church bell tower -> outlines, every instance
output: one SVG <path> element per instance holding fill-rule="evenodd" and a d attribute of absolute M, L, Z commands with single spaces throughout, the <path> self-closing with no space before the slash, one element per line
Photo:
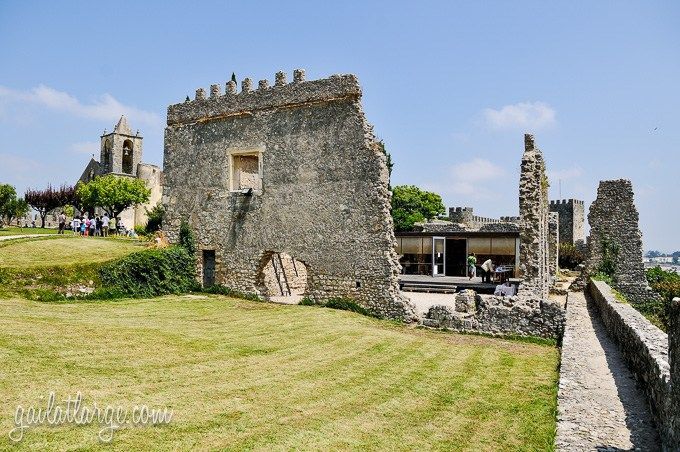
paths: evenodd
<path fill-rule="evenodd" d="M 123 175 L 136 176 L 138 164 L 142 161 L 142 143 L 143 137 L 139 135 L 138 131 L 133 135 L 125 116 L 121 116 L 113 131 L 107 134 L 106 130 L 101 137 L 100 166 L 100 174 L 108 174 L 110 173 Z"/>

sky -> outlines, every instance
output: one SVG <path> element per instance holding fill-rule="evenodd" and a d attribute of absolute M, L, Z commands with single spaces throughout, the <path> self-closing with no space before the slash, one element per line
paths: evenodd
<path fill-rule="evenodd" d="M 398 1 L 174 2 L 170 1 L 62 2 L 0 0 L 0 183 L 12 183 L 21 194 L 26 188 L 76 182 L 93 153 L 99 156 L 99 138 L 105 129 L 110 132 L 122 113 L 144 138 L 144 162 L 162 165 L 164 126 L 167 106 L 193 96 L 196 88 L 226 83 L 231 77 L 274 80 L 274 72 L 305 68 L 309 80 L 340 73 L 354 73 L 360 78 L 365 113 L 394 159 L 393 185 L 413 184 L 441 194 L 447 207 L 473 206 L 477 215 L 494 217 L 518 214 L 518 180 L 524 133 L 533 133 L 547 161 L 551 199 L 572 198 L 593 202 L 599 180 L 626 178 L 633 182 L 645 249 L 680 250 L 680 2 L 672 1 L 496 1 Z"/>

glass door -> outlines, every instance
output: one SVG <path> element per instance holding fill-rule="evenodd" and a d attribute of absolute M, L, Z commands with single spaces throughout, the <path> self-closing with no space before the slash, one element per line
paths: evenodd
<path fill-rule="evenodd" d="M 445 276 L 445 255 L 446 241 L 445 237 L 433 237 L 432 248 L 432 260 L 433 264 L 432 275 L 433 277 L 438 276 Z"/>

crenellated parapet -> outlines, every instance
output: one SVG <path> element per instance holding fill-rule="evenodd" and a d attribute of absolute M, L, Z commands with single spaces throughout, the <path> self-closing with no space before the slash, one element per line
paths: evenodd
<path fill-rule="evenodd" d="M 259 111 L 309 105 L 317 103 L 340 100 L 358 100 L 362 94 L 357 77 L 353 75 L 333 75 L 324 79 L 306 81 L 304 69 L 296 69 L 293 74 L 293 81 L 289 83 L 285 72 L 277 72 L 273 86 L 266 80 L 260 80 L 257 89 L 253 90 L 252 79 L 246 78 L 242 81 L 240 93 L 234 80 L 225 84 L 225 94 L 221 93 L 220 84 L 211 85 L 208 97 L 204 88 L 197 89 L 194 99 L 168 106 L 167 125 L 171 126 L 223 118 L 233 115 L 247 115 Z"/>
<path fill-rule="evenodd" d="M 552 200 L 550 201 L 550 205 L 584 205 L 584 201 L 583 200 L 573 199 L 564 199 L 560 200 Z"/>

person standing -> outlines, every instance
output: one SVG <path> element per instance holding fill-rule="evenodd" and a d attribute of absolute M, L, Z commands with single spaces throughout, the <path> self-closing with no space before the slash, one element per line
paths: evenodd
<path fill-rule="evenodd" d="M 484 273 L 483 274 L 483 282 L 490 283 L 491 283 L 491 274 L 493 270 L 493 264 L 491 259 L 487 259 L 482 265 L 481 267 Z"/>
<path fill-rule="evenodd" d="M 110 218 L 109 220 L 108 214 L 105 213 L 101 219 L 102 223 L 101 229 L 102 233 L 102 236 L 107 237 L 108 235 L 109 228 L 109 224 Z"/>
<path fill-rule="evenodd" d="M 63 211 L 59 214 L 58 218 L 59 226 L 58 234 L 64 234 L 64 231 L 66 223 L 66 217 Z"/>
<path fill-rule="evenodd" d="M 81 224 L 80 219 L 78 216 L 74 216 L 73 223 L 73 231 L 74 235 L 78 235 L 80 232 L 80 226 Z"/>
<path fill-rule="evenodd" d="M 467 267 L 468 275 L 470 280 L 474 277 L 476 277 L 476 269 L 477 261 L 476 257 L 474 253 L 470 253 L 467 259 Z"/>
<path fill-rule="evenodd" d="M 85 236 L 86 234 L 86 219 L 85 217 L 81 217 L 80 226 L 80 232 L 81 236 Z"/>
<path fill-rule="evenodd" d="M 97 219 L 93 218 L 91 220 L 90 218 L 89 229 L 89 236 L 93 237 L 95 236 L 96 226 L 96 220 Z"/>

